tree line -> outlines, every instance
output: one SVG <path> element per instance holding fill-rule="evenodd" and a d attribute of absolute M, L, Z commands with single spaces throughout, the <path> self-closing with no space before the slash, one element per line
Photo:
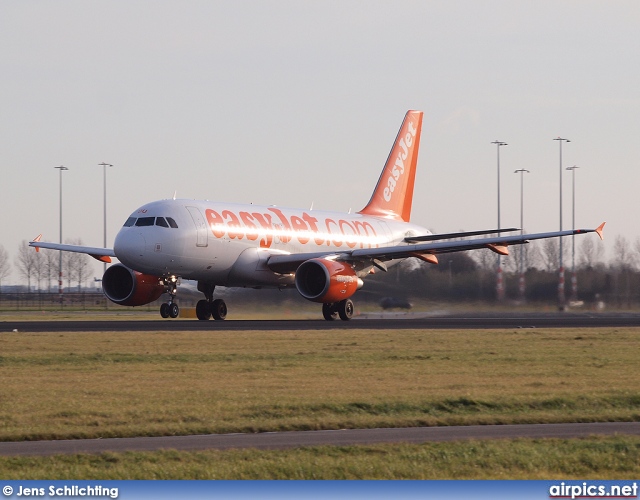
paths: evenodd
<path fill-rule="evenodd" d="M 60 255 L 58 250 L 42 249 L 37 252 L 24 240 L 19 247 L 13 263 L 13 267 L 6 250 L 0 244 L 0 288 L 2 283 L 14 268 L 27 286 L 28 291 L 58 292 L 58 285 L 60 269 Z M 68 290 L 75 286 L 79 291 L 88 279 L 91 270 L 89 256 L 85 254 L 68 252 L 62 252 L 62 266 L 63 286 Z M 82 239 L 68 239 L 64 243 L 76 245 L 82 245 Z"/>
<path fill-rule="evenodd" d="M 368 282 L 362 290 L 375 301 L 386 295 L 410 300 L 497 302 L 497 281 L 498 254 L 486 249 L 472 251 L 438 255 L 439 264 L 434 265 L 423 262 L 415 258 L 408 259 L 384 273 L 376 273 L 372 280 L 381 286 L 369 287 Z M 640 237 L 633 243 L 623 236 L 616 237 L 610 247 L 610 258 L 605 262 L 605 245 L 599 239 L 587 236 L 575 239 L 575 260 L 571 237 L 564 237 L 562 247 L 565 276 L 565 294 L 567 302 L 576 299 L 588 306 L 604 303 L 616 307 L 640 307 Z M 522 245 L 509 247 L 509 255 L 500 257 L 505 301 L 542 302 L 555 305 L 558 301 L 559 265 L 560 247 L 558 237 Z M 577 297 L 572 297 L 571 281 L 574 261 L 578 292 Z M 524 276 L 525 286 L 525 296 L 521 296 L 519 282 L 521 271 Z"/>
<path fill-rule="evenodd" d="M 407 298 L 421 298 L 433 300 L 472 301 L 496 301 L 496 273 L 498 256 L 489 249 L 438 255 L 439 265 L 428 264 L 414 258 L 408 259 L 384 273 L 379 272 L 368 280 L 360 294 L 373 300 L 392 295 Z M 640 237 L 633 244 L 624 236 L 617 236 L 611 246 L 608 264 L 605 259 L 603 242 L 591 236 L 576 238 L 575 259 L 571 237 L 564 238 L 562 247 L 565 272 L 565 296 L 571 299 L 571 277 L 574 260 L 578 284 L 578 299 L 591 303 L 601 299 L 622 307 L 640 305 Z M 506 301 L 521 299 L 518 284 L 521 266 L 525 276 L 526 288 L 525 300 L 554 302 L 558 297 L 558 268 L 560 247 L 558 237 L 523 245 L 509 247 L 510 255 L 501 257 Z M 30 291 L 58 292 L 59 251 L 43 249 L 38 253 L 23 241 L 12 264 L 6 251 L 0 244 L 0 288 L 13 267 Z M 66 290 L 81 289 L 90 276 L 90 257 L 85 254 L 62 252 L 63 284 Z M 65 243 L 81 245 L 83 241 L 69 239 Z"/>

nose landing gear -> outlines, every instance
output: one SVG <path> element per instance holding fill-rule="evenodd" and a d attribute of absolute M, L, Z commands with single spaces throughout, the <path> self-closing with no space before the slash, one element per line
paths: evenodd
<path fill-rule="evenodd" d="M 177 318 L 180 312 L 178 304 L 174 302 L 175 297 L 177 293 L 177 289 L 178 279 L 175 275 L 171 275 L 163 278 L 162 281 L 166 291 L 171 296 L 168 302 L 161 304 L 160 313 L 163 318 Z"/>
<path fill-rule="evenodd" d="M 179 316 L 179 308 L 178 304 L 174 302 L 168 303 L 162 303 L 160 309 L 160 313 L 163 318 L 169 318 L 167 317 L 176 318 Z"/>

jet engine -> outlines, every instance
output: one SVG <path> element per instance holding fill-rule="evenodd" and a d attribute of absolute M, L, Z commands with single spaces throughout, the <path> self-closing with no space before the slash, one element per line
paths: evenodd
<path fill-rule="evenodd" d="M 103 275 L 102 284 L 104 293 L 107 298 L 118 305 L 131 306 L 138 306 L 147 304 L 156 300 L 165 292 L 165 287 L 158 277 L 144 274 L 132 270 L 121 264 L 116 264 L 109 267 Z"/>
<path fill-rule="evenodd" d="M 332 303 L 339 302 L 352 296 L 363 284 L 362 280 L 357 277 L 353 269 L 346 263 L 323 259 L 310 259 L 299 266 L 295 274 L 295 284 L 300 294 L 305 298 L 313 302 Z"/>

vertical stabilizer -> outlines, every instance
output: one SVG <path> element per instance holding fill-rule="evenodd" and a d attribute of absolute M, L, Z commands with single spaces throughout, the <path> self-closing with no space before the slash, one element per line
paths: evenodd
<path fill-rule="evenodd" d="M 412 204 L 416 169 L 422 123 L 423 111 L 408 111 L 406 115 L 370 201 L 359 213 L 369 215 L 382 217 L 409 222 Z"/>

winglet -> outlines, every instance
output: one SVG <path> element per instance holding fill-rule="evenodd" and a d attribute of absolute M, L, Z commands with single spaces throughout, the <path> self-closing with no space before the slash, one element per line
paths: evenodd
<path fill-rule="evenodd" d="M 603 240 L 603 229 L 606 223 L 607 222 L 603 222 L 595 231 L 597 233 L 601 240 Z"/>
<path fill-rule="evenodd" d="M 42 236 L 42 234 L 40 234 L 35 238 L 34 237 L 33 242 L 39 242 L 41 240 Z M 39 252 L 40 250 L 40 248 L 39 247 L 35 247 L 36 252 Z"/>

